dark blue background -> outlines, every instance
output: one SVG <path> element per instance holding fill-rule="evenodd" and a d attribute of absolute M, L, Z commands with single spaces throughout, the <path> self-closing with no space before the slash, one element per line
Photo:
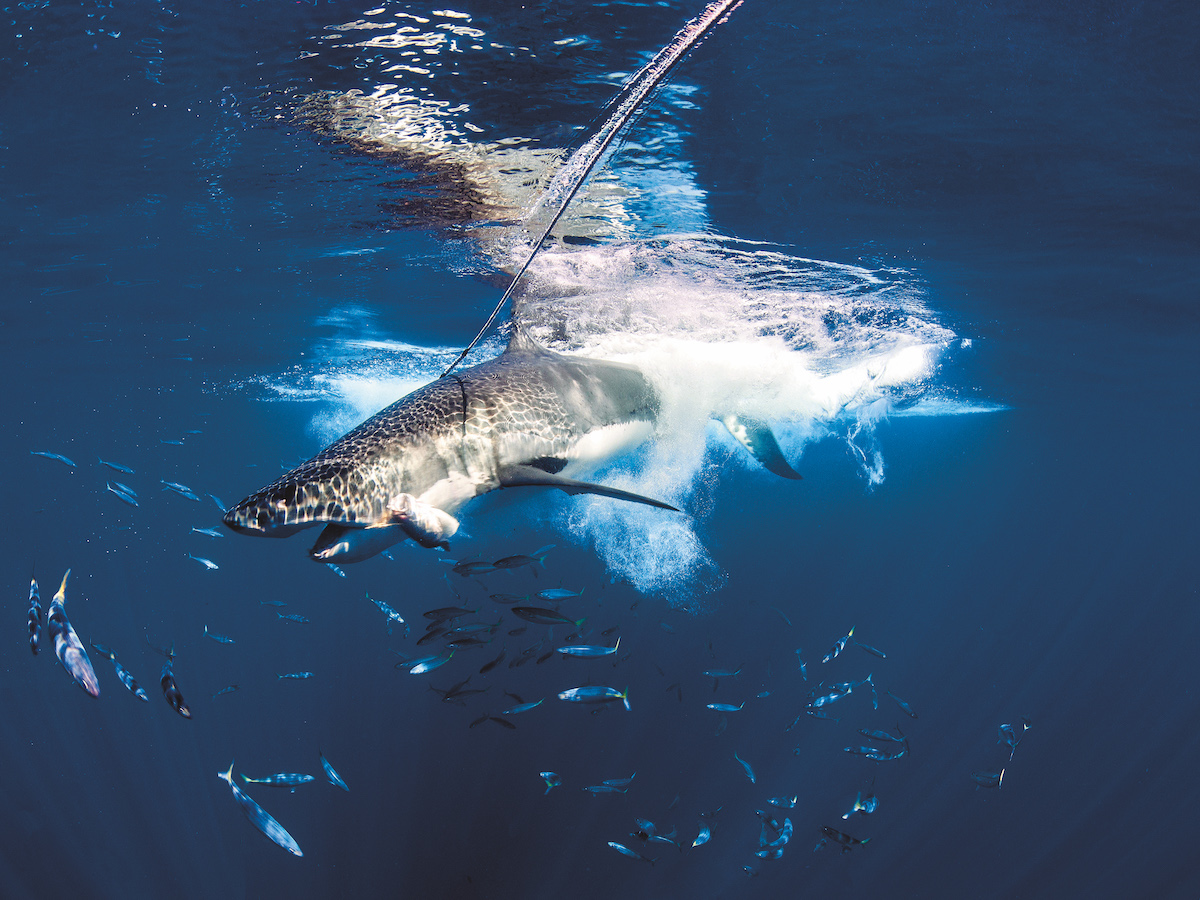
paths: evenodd
<path fill-rule="evenodd" d="M 867 493 L 840 443 L 810 447 L 799 485 L 728 465 L 701 533 L 728 578 L 711 611 L 694 617 L 613 584 L 589 551 L 539 523 L 568 498 L 485 499 L 468 518 L 472 536 L 455 553 L 501 556 L 556 542 L 545 573 L 490 576 L 491 591 L 562 584 L 588 589 L 573 608 L 597 629 L 620 625 L 623 663 L 552 661 L 472 679 L 491 690 L 462 710 L 426 691 L 464 678 L 497 652 L 495 645 L 421 678 L 394 669 L 391 648 L 414 652 L 362 596 L 369 590 L 422 627 L 421 610 L 454 602 L 437 560 L 411 547 L 349 569 L 345 581 L 305 561 L 299 541 L 210 540 L 187 529 L 217 523 L 217 506 L 157 491 L 161 477 L 234 501 L 319 448 L 307 427 L 320 402 L 263 403 L 246 378 L 287 371 L 337 328 L 320 317 L 358 303 L 379 334 L 430 345 L 463 344 L 496 296 L 490 285 L 455 273 L 464 245 L 433 230 L 389 228 L 390 163 L 362 158 L 273 116 L 289 93 L 361 85 L 353 53 L 322 50 L 316 35 L 365 11 L 345 3 L 190 6 L 33 3 L 6 7 L 0 38 L 0 363 L 5 391 L 3 576 L 9 639 L 0 644 L 3 684 L 0 877 L 5 897 L 421 896 L 426 897 L 1195 897 L 1197 703 L 1196 346 L 1200 191 L 1196 14 L 1188 4 L 746 3 L 683 65 L 697 108 L 677 114 L 717 232 L 793 245 L 807 257 L 904 266 L 923 279 L 929 305 L 974 347 L 942 376 L 965 396 L 1009 405 L 988 415 L 894 420 L 880 430 L 888 480 Z M 633 68 L 696 10 L 683 4 L 467 5 L 477 27 L 529 54 L 473 56 L 454 86 L 484 124 L 549 140 L 591 120 L 612 91 L 601 76 Z M 33 660 L 23 642 L 26 580 L 34 564 L 47 600 L 65 567 L 74 568 L 67 609 L 83 639 L 110 644 L 152 694 L 148 707 L 128 697 L 99 657 L 100 701 L 75 689 L 47 651 Z M 909 758 L 877 765 L 842 753 L 858 726 L 890 727 L 901 715 L 884 695 L 878 714 L 855 693 L 838 724 L 809 720 L 783 731 L 805 702 L 792 651 L 803 646 L 811 680 L 874 677 L 915 706 Z M 217 770 L 318 772 L 321 749 L 351 786 L 251 791 L 300 841 L 303 860 L 272 846 L 242 821 Z M 719 808 L 710 844 L 692 851 L 652 844 L 653 868 L 610 851 L 641 815 L 694 838 L 698 813 Z M 757 809 L 772 795 L 796 793 L 795 836 L 782 860 L 756 861 Z M 871 842 L 847 855 L 811 848 L 874 776 L 880 811 L 845 826 Z M 591 715 L 550 696 L 589 677 L 629 689 L 632 708 Z M 995 727 L 1024 715 L 1034 722 L 997 792 L 976 790 L 969 774 L 1005 764 Z M 176 674 L 195 720 L 179 720 L 157 696 L 158 658 L 142 638 L 177 648 Z M 719 737 L 706 667 L 744 667 L 716 699 L 749 702 Z M 135 467 L 136 511 L 106 493 L 97 455 Z M 508 705 L 503 689 L 548 702 L 507 729 L 468 722 Z M 826 667 L 819 657 L 851 625 L 888 660 L 853 649 Z M 638 771 L 627 795 L 590 797 L 580 787 Z M 259 599 L 283 598 L 312 625 L 283 623 Z M 541 769 L 560 771 L 565 786 L 542 796 Z M 28 451 L 55 450 L 80 463 L 74 470 Z M 278 682 L 276 671 L 314 670 L 309 682 Z M 238 638 L 228 647 L 202 637 L 203 625 Z M 566 33 L 594 39 L 568 50 L 553 43 Z M 735 751 L 759 773 L 751 786 L 732 756 Z M 472 582 L 454 581 L 470 602 L 486 595 Z M 219 571 L 204 571 L 185 554 L 216 558 Z"/>

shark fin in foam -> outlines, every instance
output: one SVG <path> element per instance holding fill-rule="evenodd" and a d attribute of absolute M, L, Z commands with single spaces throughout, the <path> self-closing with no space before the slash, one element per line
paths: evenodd
<path fill-rule="evenodd" d="M 530 486 L 553 487 L 572 495 L 588 493 L 644 504 L 663 509 L 679 512 L 678 508 L 663 502 L 634 493 L 614 488 L 571 479 L 527 465 L 503 466 L 499 471 L 500 487 L 505 488 Z"/>
<path fill-rule="evenodd" d="M 734 438 L 742 444 L 751 454 L 758 461 L 771 472 L 785 478 L 799 480 L 803 477 L 793 469 L 784 456 L 776 438 L 767 424 L 751 418 L 735 415 L 726 415 L 721 417 L 722 422 Z"/>

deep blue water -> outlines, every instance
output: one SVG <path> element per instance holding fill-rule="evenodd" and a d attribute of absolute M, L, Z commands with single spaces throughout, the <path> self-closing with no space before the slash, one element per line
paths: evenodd
<path fill-rule="evenodd" d="M 418 171 L 297 124 L 294 104 L 309 93 L 371 88 L 402 51 L 345 46 L 332 26 L 434 14 L 434 6 L 268 3 L 236 7 L 28 3 L 5 7 L 0 50 L 0 215 L 6 475 L 4 737 L 0 742 L 1 892 L 7 898 L 362 896 L 471 897 L 1195 897 L 1200 890 L 1192 809 L 1200 726 L 1193 648 L 1197 645 L 1196 349 L 1200 190 L 1196 14 L 1185 4 L 746 3 L 689 58 L 614 164 L 630 176 L 684 171 L 702 197 L 711 234 L 779 244 L 788 255 L 888 271 L 958 343 L 924 387 L 984 413 L 890 417 L 873 432 L 886 477 L 872 488 L 838 429 L 804 445 L 799 484 L 776 480 L 714 436 L 688 506 L 709 561 L 697 577 L 638 591 L 605 540 L 605 518 L 567 528 L 577 500 L 557 495 L 488 496 L 469 506 L 453 557 L 491 559 L 555 543 L 544 570 L 448 581 L 437 555 L 408 545 L 335 574 L 306 560 L 307 535 L 279 542 L 188 533 L 220 522 L 209 492 L 231 504 L 318 450 L 335 429 L 388 402 L 387 383 L 435 378 L 439 349 L 463 346 L 498 297 L 494 263 L 413 200 Z M 521 135 L 555 148 L 577 140 L 620 82 L 697 10 L 677 3 L 457 4 L 484 37 L 397 76 L 463 105 L 487 138 Z M 502 613 L 486 593 L 584 586 L 568 609 L 622 636 L 619 663 L 557 660 L 477 673 L 504 645 L 510 660 L 545 632 L 505 614 L 495 642 L 422 677 L 393 667 L 417 637 L 389 633 L 365 593 L 391 603 L 420 632 L 424 610 L 457 602 L 449 584 L 488 622 Z M 32 658 L 22 628 L 31 567 L 46 602 L 70 566 L 67 612 L 83 640 L 109 644 L 152 696 L 148 705 L 129 697 L 97 653 L 98 701 L 73 686 L 48 649 Z M 246 788 L 297 838 L 305 857 L 291 857 L 247 826 L 217 774 L 235 758 L 240 772 L 310 771 L 319 781 L 296 789 Z M 834 705 L 842 721 L 794 720 L 815 684 L 867 677 L 881 687 L 878 712 L 861 690 Z M 767 797 L 796 794 L 793 839 L 778 861 L 754 857 Z M 877 764 L 845 753 L 859 729 L 897 725 L 911 738 L 907 757 Z M 587 679 L 629 688 L 631 707 L 590 714 L 552 696 Z M 146 642 L 176 647 L 175 674 L 194 716 L 184 722 L 158 696 L 159 658 Z M 976 789 L 970 773 L 1006 766 L 996 727 L 1031 720 L 999 790 Z M 710 843 L 681 851 L 628 837 L 643 816 L 690 844 L 706 811 Z M 548 700 L 506 729 L 475 718 L 513 703 L 502 691 Z M 826 824 L 870 841 L 848 853 L 813 848 Z M 826 666 L 820 656 L 852 626 L 886 661 L 852 647 Z M 468 676 L 489 692 L 456 707 L 432 693 Z M 580 788 L 637 772 L 626 795 L 591 796 Z M 878 812 L 840 819 L 873 780 Z M 748 702 L 720 734 L 711 701 Z M 321 750 L 350 785 L 345 794 L 320 779 Z M 139 491 L 136 510 L 104 490 L 108 478 Z M 666 190 L 648 213 L 681 228 Z M 658 858 L 653 867 L 615 854 L 610 840 Z M 159 479 L 190 484 L 201 502 L 160 490 Z M 907 719 L 882 689 L 909 700 L 920 719 Z M 743 668 L 714 690 L 709 668 Z M 135 468 L 128 477 L 98 467 L 97 456 Z M 544 769 L 560 772 L 564 785 L 544 795 Z M 280 621 L 269 598 L 312 623 Z M 238 641 L 224 646 L 203 636 L 205 625 Z M 29 452 L 63 453 L 75 468 Z M 751 785 L 732 754 L 757 771 Z"/>

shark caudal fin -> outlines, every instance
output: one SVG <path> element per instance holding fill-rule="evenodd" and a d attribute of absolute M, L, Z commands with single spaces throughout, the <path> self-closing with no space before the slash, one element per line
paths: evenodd
<path fill-rule="evenodd" d="M 754 458 L 770 471 L 782 477 L 800 481 L 803 477 L 793 469 L 784 456 L 775 436 L 768 425 L 758 420 L 738 415 L 724 415 L 720 419 L 732 436 L 748 450 Z"/>

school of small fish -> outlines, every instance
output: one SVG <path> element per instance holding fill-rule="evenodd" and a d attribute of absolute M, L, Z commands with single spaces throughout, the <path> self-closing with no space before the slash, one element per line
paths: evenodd
<path fill-rule="evenodd" d="M 443 667 L 458 674 L 452 685 L 427 684 L 439 702 L 474 710 L 463 719 L 467 730 L 483 726 L 519 733 L 521 723 L 556 701 L 597 715 L 616 708 L 636 717 L 638 693 L 652 689 L 614 674 L 633 654 L 615 624 L 597 632 L 588 620 L 598 615 L 600 593 L 580 585 L 545 587 L 523 593 L 499 592 L 483 581 L 491 576 L 510 580 L 513 572 L 546 573 L 554 544 L 530 552 L 464 560 L 446 559 L 444 581 L 456 604 L 411 612 L 413 597 L 404 613 L 368 591 L 361 596 L 380 613 L 389 638 L 403 643 L 394 667 L 410 675 L 436 678 Z M 748 670 L 761 680 L 757 665 L 697 667 L 697 675 L 710 680 L 715 697 L 695 705 L 715 718 L 716 737 L 758 709 L 784 688 L 806 691 L 806 701 L 781 721 L 780 737 L 794 730 L 853 734 L 841 751 L 863 761 L 862 782 L 846 785 L 843 828 L 827 824 L 816 810 L 807 810 L 801 794 L 761 796 L 756 805 L 757 834 L 726 822 L 735 816 L 722 808 L 681 814 L 683 828 L 635 816 L 633 830 L 605 843 L 622 857 L 654 865 L 665 858 L 657 844 L 671 847 L 667 862 L 720 845 L 737 847 L 751 857 L 740 869 L 750 878 L 785 855 L 795 834 L 810 834 L 813 852 L 833 847 L 845 854 L 878 838 L 865 834 L 879 805 L 874 779 L 880 765 L 893 766 L 911 753 L 905 720 L 920 720 L 910 701 L 877 681 L 877 669 L 888 665 L 889 654 L 860 639 L 852 628 L 834 640 L 814 668 L 843 677 L 808 681 L 813 669 L 802 647 L 794 650 L 795 665 L 782 674 L 765 672 L 773 681 L 744 687 Z M 31 575 L 27 618 L 30 649 L 37 656 L 43 627 L 53 642 L 56 657 L 75 683 L 92 697 L 100 697 L 99 679 L 67 614 L 68 569 L 44 616 L 37 577 Z M 229 785 L 235 804 L 257 830 L 296 857 L 304 855 L 292 834 L 243 790 L 282 786 L 293 791 L 316 780 L 311 773 L 283 771 L 255 776 L 240 772 L 241 786 L 234 781 L 232 765 L 218 776 Z M 597 803 L 638 802 L 637 773 L 585 782 L 548 770 L 539 771 L 543 796 L 574 781 L 574 790 L 591 795 Z M 998 726 L 998 741 L 1008 757 L 998 769 L 970 772 L 976 789 L 999 790 L 1031 722 L 1021 719 Z M 761 779 L 754 765 L 763 755 L 761 746 L 738 746 L 730 738 L 728 780 L 758 792 L 762 781 L 779 785 L 779 771 Z M 500 687 L 495 682 L 525 665 L 540 666 L 557 658 L 557 683 L 531 698 Z M 163 697 L 178 716 L 191 721 L 194 714 L 177 682 L 175 644 L 160 648 L 146 636 L 146 643 L 166 659 L 159 678 Z M 110 662 L 119 681 L 138 700 L 149 703 L 149 696 L 108 645 L 92 642 L 91 647 Z M 145 499 L 127 484 L 105 477 L 102 487 L 132 509 Z M 281 626 L 312 624 L 305 614 L 278 611 L 287 601 L 262 597 L 260 605 L 272 607 Z M 199 502 L 201 495 L 184 484 L 160 479 L 162 494 Z M 201 636 L 236 653 L 238 640 L 205 624 Z M 320 677 L 316 671 L 275 672 L 277 681 L 301 684 Z M 328 784 L 350 790 L 322 753 L 318 756 Z M 238 684 L 206 686 L 212 701 L 241 690 Z M 210 543 L 223 532 L 208 526 L 192 526 L 189 533 Z M 125 465 L 99 459 L 97 464 L 127 479 L 137 473 Z M 217 561 L 187 551 L 204 572 L 220 572 Z M 47 450 L 33 453 L 80 471 L 72 460 Z M 683 679 L 666 686 L 683 703 Z M 787 629 L 796 628 L 790 616 L 771 606 Z M 493 650 L 481 661 L 468 651 L 489 647 Z M 85 606 L 89 626 L 94 627 L 95 607 Z M 409 623 L 424 619 L 424 627 L 414 636 Z M 676 629 L 660 619 L 663 632 L 674 635 Z M 479 587 L 486 599 L 466 600 Z M 669 815 L 679 801 L 678 797 L 661 815 Z"/>

